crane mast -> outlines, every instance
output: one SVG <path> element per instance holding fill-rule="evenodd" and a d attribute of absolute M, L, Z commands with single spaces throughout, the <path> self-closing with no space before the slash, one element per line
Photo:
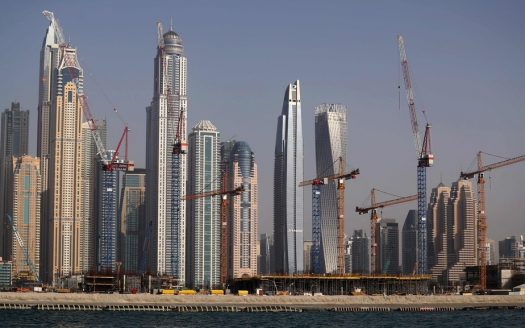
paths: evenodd
<path fill-rule="evenodd" d="M 478 217 L 477 219 L 478 253 L 477 251 L 478 259 L 478 263 L 480 267 L 480 285 L 483 290 L 487 289 L 486 278 L 487 280 L 486 267 L 486 254 L 487 232 L 487 219 L 486 212 L 485 189 L 485 185 L 484 172 L 503 167 L 524 161 L 525 161 L 525 155 L 523 155 L 488 165 L 483 165 L 482 154 L 484 153 L 480 150 L 477 154 L 477 170 L 472 172 L 461 172 L 460 177 L 467 180 L 472 178 L 477 175 L 478 206 L 477 213 Z"/>
<path fill-rule="evenodd" d="M 24 258 L 26 263 L 29 268 L 29 269 L 34 276 L 36 281 L 40 281 L 38 272 L 37 271 L 34 265 L 29 256 L 29 254 L 28 250 L 15 225 L 12 218 L 9 214 L 6 214 L 8 221 L 11 226 L 16 239 L 20 247 L 24 253 Z"/>
<path fill-rule="evenodd" d="M 417 189 L 418 201 L 417 212 L 418 220 L 417 224 L 418 230 L 417 237 L 418 241 L 417 260 L 417 270 L 419 274 L 424 274 L 428 271 L 427 258 L 427 248 L 426 207 L 426 168 L 433 165 L 433 156 L 430 149 L 430 131 L 431 125 L 427 123 L 425 131 L 424 141 L 421 147 L 420 136 L 411 79 L 409 74 L 408 61 L 405 49 L 404 40 L 400 34 L 398 37 L 398 43 L 400 54 L 400 58 L 409 111 L 411 126 L 417 157 Z"/>
<path fill-rule="evenodd" d="M 351 179 L 355 179 L 359 173 L 359 169 L 356 169 L 349 172 L 344 172 L 345 162 L 341 156 L 338 161 L 339 163 L 338 173 L 333 175 L 303 181 L 297 186 L 302 187 L 312 184 L 313 200 L 312 208 L 314 209 L 312 226 L 313 236 L 314 270 L 319 269 L 320 271 L 319 255 L 320 249 L 320 219 L 319 212 L 320 186 L 327 183 L 331 180 L 335 180 L 337 184 L 337 274 L 345 274 L 344 257 L 344 202 L 345 180 Z"/>

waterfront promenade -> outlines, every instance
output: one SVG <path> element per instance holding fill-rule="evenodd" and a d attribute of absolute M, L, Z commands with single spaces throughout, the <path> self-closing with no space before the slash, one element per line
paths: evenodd
<path fill-rule="evenodd" d="M 364 295 L 360 296 L 267 296 L 201 295 L 175 295 L 127 294 L 93 294 L 71 293 L 7 293 L 0 293 L 0 304 L 14 304 L 30 306 L 55 305 L 75 305 L 104 307 L 123 306 L 161 306 L 166 307 L 195 306 L 199 307 L 214 306 L 243 308 L 276 306 L 291 307 L 304 310 L 320 310 L 371 308 L 379 308 L 395 310 L 430 308 L 464 309 L 475 308 L 525 308 L 525 295 L 441 295 L 373 296 Z"/>

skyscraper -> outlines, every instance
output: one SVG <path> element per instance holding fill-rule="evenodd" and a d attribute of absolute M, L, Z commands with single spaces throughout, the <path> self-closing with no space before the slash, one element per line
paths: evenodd
<path fill-rule="evenodd" d="M 119 259 L 122 263 L 124 272 L 137 273 L 143 271 L 143 262 L 141 267 L 141 260 L 145 257 L 142 253 L 142 249 L 144 241 L 144 230 L 140 228 L 144 224 L 145 218 L 145 209 L 144 204 L 146 175 L 144 170 L 140 169 L 136 169 L 133 173 L 126 173 L 123 178 L 123 186 L 121 194 L 120 213 Z"/>
<path fill-rule="evenodd" d="M 229 236 L 230 250 L 228 258 L 228 277 L 233 278 L 240 278 L 244 276 L 253 276 L 257 275 L 257 242 L 258 220 L 258 178 L 257 165 L 255 162 L 254 154 L 247 143 L 242 141 L 237 141 L 234 145 L 230 153 L 228 190 L 232 190 L 242 185 L 244 190 L 241 194 L 230 198 L 229 204 L 230 208 Z"/>
<path fill-rule="evenodd" d="M 118 223 L 117 218 L 119 199 L 119 175 L 118 171 L 107 171 L 98 169 L 97 172 L 97 184 L 96 193 L 97 199 L 96 206 L 98 214 L 97 217 L 97 269 L 101 272 L 116 272 L 117 268 L 116 264 L 117 260 L 118 234 Z M 114 153 L 113 149 L 107 152 L 108 160 L 110 160 Z M 102 167 L 102 161 L 98 160 L 98 167 Z"/>
<path fill-rule="evenodd" d="M 298 80 L 289 84 L 286 90 L 281 114 L 278 119 L 275 149 L 274 176 L 274 242 L 275 256 L 275 272 L 292 274 L 303 272 L 303 189 L 297 185 L 303 180 L 303 145 L 302 128 L 300 84 Z"/>
<path fill-rule="evenodd" d="M 215 196 L 195 199 L 188 202 L 189 214 L 187 245 L 188 266 L 187 271 L 187 277 L 194 286 L 204 288 L 218 287 L 220 280 L 220 198 Z M 210 121 L 204 120 L 195 125 L 189 137 L 189 195 L 218 190 L 220 186 L 220 134 Z"/>
<path fill-rule="evenodd" d="M 435 188 L 433 188 L 431 195 L 427 213 L 427 231 L 428 235 L 427 239 L 428 243 L 428 254 L 429 274 L 431 274 L 433 279 L 437 281 L 442 281 L 443 273 L 448 267 L 448 220 L 450 196 L 451 189 L 441 183 Z"/>
<path fill-rule="evenodd" d="M 369 239 L 361 228 L 360 230 L 355 230 L 351 238 L 352 242 L 351 246 L 352 262 L 352 273 L 365 274 L 370 273 L 369 246 Z"/>
<path fill-rule="evenodd" d="M 9 166 L 10 171 L 7 178 L 8 182 L 6 186 L 9 192 L 8 210 L 16 227 L 18 232 L 26 247 L 28 259 L 26 258 L 25 250 L 21 248 L 16 238 L 11 238 L 10 257 L 14 266 L 15 274 L 22 271 L 30 271 L 31 269 L 28 265 L 28 260 L 34 265 L 35 274 L 38 274 L 40 263 L 40 214 L 41 180 L 39 159 L 28 155 L 19 157 L 11 157 L 11 162 Z"/>
<path fill-rule="evenodd" d="M 378 234 L 376 235 L 379 253 L 376 259 L 376 271 L 386 274 L 399 274 L 399 235 L 398 224 L 395 219 L 382 218 L 377 222 L 378 228 Z"/>
<path fill-rule="evenodd" d="M 511 236 L 507 237 L 499 242 L 499 258 L 516 258 L 520 257 L 520 252 L 524 247 L 523 236 L 519 235 L 520 236 Z"/>
<path fill-rule="evenodd" d="M 258 275 L 263 275 L 271 273 L 271 261 L 270 254 L 271 256 L 272 239 L 271 235 L 264 233 L 260 235 L 259 241 L 260 245 L 259 249 L 258 270 Z"/>
<path fill-rule="evenodd" d="M 96 145 L 93 138 L 91 128 L 87 121 L 82 124 L 82 180 L 82 216 L 80 226 L 80 265 L 82 274 L 96 269 L 97 255 L 96 256 L 97 240 L 97 233 L 96 229 L 97 225 L 98 210 L 97 203 L 97 191 L 98 181 L 97 177 L 101 170 L 101 165 Z M 106 147 L 107 133 L 107 125 L 105 120 L 96 120 L 95 122 L 103 145 Z"/>
<path fill-rule="evenodd" d="M 333 175 L 339 172 L 338 162 L 339 158 L 343 158 L 343 163 L 346 163 L 347 133 L 347 126 L 346 115 L 347 109 L 344 105 L 336 104 L 323 104 L 316 107 L 315 112 L 315 138 L 316 160 L 316 171 L 318 177 Z M 335 180 L 331 180 L 325 185 L 320 186 L 320 238 L 319 244 L 320 250 L 321 272 L 332 273 L 337 270 L 337 226 L 338 222 L 337 209 L 337 188 Z"/>
<path fill-rule="evenodd" d="M 448 262 L 447 281 L 455 283 L 459 282 L 463 275 L 465 267 L 477 265 L 477 249 L 476 226 L 476 201 L 473 190 L 471 180 L 459 180 L 452 184 L 450 198 L 447 221 L 448 227 L 447 233 L 448 241 Z"/>
<path fill-rule="evenodd" d="M 41 279 L 50 282 L 53 277 L 53 256 L 52 235 L 49 230 L 52 230 L 52 219 L 50 216 L 50 204 L 51 198 L 48 186 L 48 182 L 53 177 L 49 177 L 50 145 L 51 110 L 56 101 L 57 83 L 57 70 L 61 60 L 64 48 L 60 48 L 61 38 L 57 31 L 60 29 L 56 20 L 52 18 L 45 34 L 40 54 L 40 69 L 38 78 L 39 82 L 38 114 L 37 137 L 37 155 L 40 159 L 42 182 L 41 221 Z"/>
<path fill-rule="evenodd" d="M 171 30 L 163 34 L 160 38 L 154 63 L 154 89 L 152 103 L 147 109 L 147 126 L 146 165 L 147 179 L 146 210 L 147 216 L 151 223 L 147 225 L 148 229 L 149 248 L 148 253 L 152 254 L 149 260 L 149 271 L 176 276 L 181 285 L 185 284 L 186 206 L 182 198 L 186 193 L 186 184 L 187 176 L 186 169 L 187 153 L 173 154 L 173 150 L 178 127 L 181 129 L 180 133 L 181 139 L 186 140 L 187 83 L 187 63 L 181 38 L 175 31 Z"/>
<path fill-rule="evenodd" d="M 403 274 L 413 274 L 416 272 L 417 250 L 417 214 L 415 210 L 409 210 L 403 226 L 402 233 L 402 260 Z"/>
<path fill-rule="evenodd" d="M 8 241 L 4 239 L 5 234 L 10 232 L 11 227 L 4 225 L 6 218 L 9 194 L 6 191 L 7 186 L 6 181 L 7 170 L 12 156 L 20 156 L 28 154 L 29 111 L 24 111 L 20 109 L 20 103 L 13 102 L 10 109 L 6 109 L 2 114 L 1 118 L 0 157 L 0 256 L 8 257 L 4 251 L 8 246 Z"/>
<path fill-rule="evenodd" d="M 49 173 L 49 209 L 50 225 L 45 227 L 49 240 L 49 249 L 47 267 L 47 272 L 53 274 L 50 278 L 57 279 L 63 276 L 75 275 L 80 273 L 80 225 L 82 214 L 82 182 L 81 178 L 82 166 L 82 104 L 79 96 L 82 94 L 83 80 L 83 71 L 78 62 L 76 49 L 66 46 L 60 49 L 62 53 L 58 67 L 53 76 L 53 93 L 52 105 L 50 109 L 49 140 Z"/>

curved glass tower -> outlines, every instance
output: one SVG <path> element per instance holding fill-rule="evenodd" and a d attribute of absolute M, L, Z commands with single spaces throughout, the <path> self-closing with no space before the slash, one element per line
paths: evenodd
<path fill-rule="evenodd" d="M 300 88 L 300 84 L 298 80 L 288 85 L 285 93 L 282 112 L 278 119 L 275 149 L 274 176 L 274 226 L 275 272 L 280 273 L 286 273 L 291 274 L 303 272 L 303 189 L 297 185 L 303 180 L 303 145 Z"/>

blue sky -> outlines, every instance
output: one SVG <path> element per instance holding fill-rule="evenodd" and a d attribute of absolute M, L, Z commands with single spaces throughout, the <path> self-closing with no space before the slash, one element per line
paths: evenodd
<path fill-rule="evenodd" d="M 458 178 L 460 171 L 473 168 L 476 152 L 480 150 L 506 157 L 524 154 L 525 54 L 525 2 L 521 1 L 123 1 L 8 1 L 1 2 L 0 39 L 0 108 L 7 108 L 11 101 L 20 101 L 22 107 L 31 111 L 31 153 L 36 154 L 36 134 L 39 52 L 48 22 L 40 13 L 45 9 L 53 11 L 63 27 L 67 39 L 78 49 L 91 109 L 97 118 L 107 118 L 110 129 L 109 147 L 115 147 L 123 126 L 112 111 L 115 106 L 130 124 L 131 158 L 140 166 L 144 165 L 145 141 L 145 108 L 151 100 L 153 90 L 153 60 L 156 49 L 156 21 L 161 20 L 167 29 L 172 17 L 174 30 L 182 36 L 188 61 L 189 110 L 187 123 L 190 128 L 202 119 L 209 119 L 218 127 L 224 139 L 235 138 L 249 143 L 256 155 L 260 178 L 260 231 L 270 231 L 272 224 L 273 155 L 277 117 L 280 113 L 285 86 L 296 78 L 301 80 L 305 143 L 305 179 L 315 176 L 313 108 L 322 102 L 341 103 L 348 105 L 348 167 L 361 169 L 361 174 L 347 189 L 347 233 L 358 227 L 369 230 L 368 216 L 358 216 L 353 211 L 355 205 L 364 205 L 372 186 L 399 195 L 416 194 L 416 162 L 404 90 L 399 96 L 400 69 L 396 35 L 403 34 L 405 40 L 418 112 L 425 109 L 432 124 L 432 149 L 436 158 L 436 165 L 428 171 L 428 190 L 442 181 L 448 185 Z M 525 233 L 525 162 L 489 173 L 487 187 L 488 237 L 498 240 L 508 235 Z M 401 226 L 409 208 L 415 208 L 415 204 L 384 209 L 383 216 L 397 218 Z M 309 231 L 310 193 L 308 189 L 305 194 L 306 231 Z"/>

